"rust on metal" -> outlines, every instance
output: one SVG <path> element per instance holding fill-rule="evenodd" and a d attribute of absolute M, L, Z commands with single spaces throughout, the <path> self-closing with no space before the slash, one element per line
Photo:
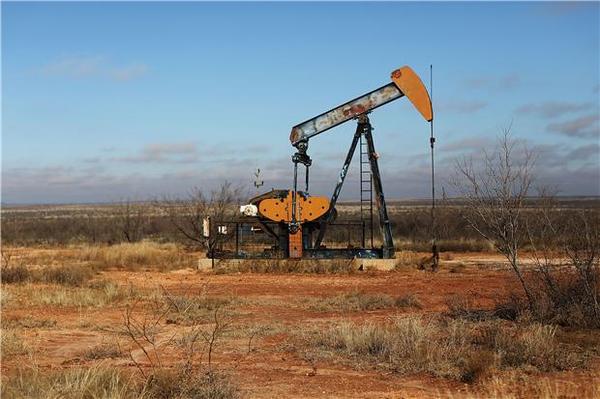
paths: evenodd
<path fill-rule="evenodd" d="M 355 99 L 293 127 L 290 136 L 290 140 L 293 145 L 334 127 L 355 117 L 403 96 L 403 94 L 394 83 L 391 83 Z"/>
<path fill-rule="evenodd" d="M 288 249 L 290 258 L 302 258 L 303 247 L 302 238 L 302 226 L 299 226 L 298 230 L 294 232 L 289 232 L 289 247 Z"/>

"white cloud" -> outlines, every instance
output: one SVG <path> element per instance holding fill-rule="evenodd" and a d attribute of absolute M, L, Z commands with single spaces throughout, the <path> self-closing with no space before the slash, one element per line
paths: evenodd
<path fill-rule="evenodd" d="M 56 76 L 76 79 L 93 78 L 103 78 L 118 81 L 129 81 L 145 75 L 148 71 L 148 67 L 141 63 L 131 63 L 123 65 L 118 65 L 111 62 L 103 56 L 74 56 L 70 57 L 65 57 L 52 61 L 38 69 L 43 76 Z"/>

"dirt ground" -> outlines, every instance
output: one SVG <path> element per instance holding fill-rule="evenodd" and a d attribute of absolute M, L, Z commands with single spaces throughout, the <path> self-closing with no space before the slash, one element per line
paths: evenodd
<path fill-rule="evenodd" d="M 285 348 L 289 331 L 299 331 L 313 324 L 336 321 L 374 321 L 408 313 L 425 314 L 447 311 L 449 301 L 456 296 L 467 298 L 475 307 L 491 309 L 500 300 L 518 290 L 517 282 L 500 257 L 482 254 L 453 254 L 436 274 L 409 266 L 397 271 L 368 271 L 351 274 L 320 275 L 302 274 L 258 274 L 246 273 L 224 274 L 202 273 L 189 269 L 168 272 L 148 271 L 102 271 L 99 277 L 145 292 L 160 290 L 186 295 L 204 290 L 214 297 L 234 298 L 231 332 L 215 350 L 215 365 L 236 377 L 245 398 L 362 398 L 473 397 L 478 390 L 470 385 L 424 375 L 403 376 L 373 368 L 357 367 L 333 360 L 312 362 Z M 10 297 L 2 310 L 3 324 L 20 320 L 43 319 L 55 321 L 53 325 L 22 329 L 23 340 L 32 351 L 2 359 L 2 375 L 11 375 L 17 369 L 33 362 L 46 369 L 88 366 L 99 362 L 135 372 L 135 361 L 145 363 L 142 353 L 128 342 L 122 333 L 125 302 L 96 307 L 40 305 L 12 306 Z M 309 301 L 357 291 L 395 296 L 413 295 L 422 305 L 420 309 L 412 307 L 348 312 L 322 311 L 304 305 Z M 542 375 L 530 374 L 529 379 L 543 378 L 577 387 L 600 383 L 600 365 L 595 359 L 589 369 Z M 95 346 L 116 340 L 132 355 L 105 359 L 87 359 L 82 354 Z M 166 337 L 176 333 L 181 326 L 164 322 L 160 332 Z M 181 359 L 167 354 L 165 362 L 175 365 Z M 251 331 L 263 326 L 265 332 L 250 339 Z M 19 287 L 9 287 L 9 296 L 19 297 Z M 41 291 L 49 288 L 44 285 L 35 285 Z"/>

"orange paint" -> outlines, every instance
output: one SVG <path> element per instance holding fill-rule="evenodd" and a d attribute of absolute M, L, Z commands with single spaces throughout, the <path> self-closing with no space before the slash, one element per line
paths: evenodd
<path fill-rule="evenodd" d="M 292 221 L 292 191 L 289 191 L 287 196 L 283 199 L 277 198 L 271 198 L 265 199 L 259 202 L 258 207 L 260 214 L 266 218 L 278 222 L 283 222 L 288 223 Z M 302 223 L 315 220 L 324 215 L 329 210 L 329 200 L 324 197 L 311 197 L 305 198 L 298 193 L 296 204 L 296 221 Z"/>
<path fill-rule="evenodd" d="M 431 101 L 427 90 L 418 76 L 410 67 L 405 66 L 392 72 L 391 76 L 392 80 L 405 96 L 410 100 L 413 105 L 421 114 L 425 120 L 430 121 L 433 119 L 433 113 Z"/>

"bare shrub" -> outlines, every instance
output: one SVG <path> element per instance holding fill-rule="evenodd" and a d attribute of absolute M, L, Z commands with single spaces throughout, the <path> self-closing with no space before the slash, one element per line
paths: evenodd
<path fill-rule="evenodd" d="M 117 227 L 123 236 L 127 243 L 139 242 L 144 236 L 145 230 L 150 221 L 149 217 L 150 205 L 143 202 L 134 202 L 128 199 L 119 204 L 115 219 Z"/>
<path fill-rule="evenodd" d="M 193 188 L 187 198 L 170 198 L 166 197 L 159 201 L 155 201 L 155 206 L 166 216 L 177 232 L 192 244 L 198 245 L 206 249 L 210 255 L 218 246 L 232 237 L 226 234 L 220 234 L 211 226 L 210 234 L 206 236 L 204 231 L 203 220 L 210 217 L 213 222 L 228 220 L 237 215 L 238 210 L 237 205 L 240 201 L 241 189 L 234 187 L 230 182 L 225 182 L 219 189 L 211 192 L 209 196 L 199 188 Z"/>
<path fill-rule="evenodd" d="M 600 245 L 600 213 L 596 210 L 582 210 L 572 211 L 560 209 L 554 197 L 543 189 L 540 202 L 535 211 L 535 217 L 526 225 L 536 271 L 531 277 L 532 283 L 536 291 L 536 306 L 534 316 L 543 321 L 578 327 L 600 327 Z"/>
<path fill-rule="evenodd" d="M 399 296 L 395 298 L 394 303 L 396 307 L 404 308 L 409 307 L 420 309 L 423 307 L 421 303 L 415 294 L 407 294 L 403 296 Z"/>
<path fill-rule="evenodd" d="M 526 147 L 516 148 L 517 142 L 510 137 L 510 127 L 504 129 L 492 154 L 484 150 L 482 164 L 474 167 L 472 159 L 464 159 L 456 164 L 456 178 L 454 185 L 466 202 L 462 215 L 472 229 L 489 242 L 501 253 L 505 256 L 518 279 L 532 309 L 535 297 L 526 283 L 521 267 L 519 252 L 526 238 L 523 214 L 526 200 L 533 180 L 532 171 L 535 157 Z"/>
<path fill-rule="evenodd" d="M 145 360 L 144 365 L 130 353 L 130 358 L 136 366 L 145 381 L 144 388 L 150 398 L 238 398 L 239 390 L 230 377 L 214 368 L 212 358 L 215 350 L 223 336 L 229 331 L 231 320 L 220 304 L 215 304 L 210 313 L 210 320 L 206 319 L 205 314 L 198 314 L 193 311 L 197 304 L 188 299 L 173 295 L 163 289 L 163 297 L 158 297 L 144 309 L 128 306 L 124 315 L 124 326 L 125 332 L 132 342 L 136 350 L 142 352 Z M 163 334 L 161 326 L 171 311 L 186 317 L 190 328 L 184 331 L 180 337 Z M 162 359 L 165 352 L 175 348 L 182 350 L 183 363 L 172 369 L 166 367 Z"/>

